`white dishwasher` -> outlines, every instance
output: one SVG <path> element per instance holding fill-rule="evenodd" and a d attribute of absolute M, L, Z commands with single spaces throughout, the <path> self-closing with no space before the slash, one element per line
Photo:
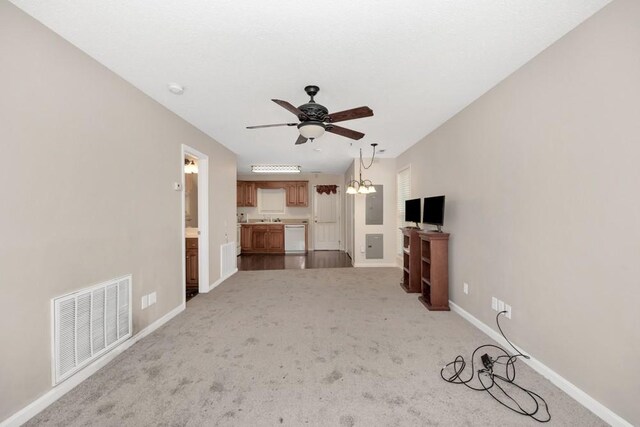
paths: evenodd
<path fill-rule="evenodd" d="M 305 244 L 305 224 L 298 224 L 294 225 L 284 225 L 285 243 L 285 252 L 290 253 L 301 252 L 305 252 L 306 249 Z"/>

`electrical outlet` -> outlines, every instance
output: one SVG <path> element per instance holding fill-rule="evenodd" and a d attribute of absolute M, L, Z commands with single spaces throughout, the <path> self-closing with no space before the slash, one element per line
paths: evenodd
<path fill-rule="evenodd" d="M 498 309 L 498 301 L 496 297 L 492 297 L 491 306 L 492 310 L 497 311 Z"/>
<path fill-rule="evenodd" d="M 506 318 L 511 319 L 512 313 L 512 309 L 510 305 L 506 304 L 505 305 L 505 309 L 506 313 L 505 314 Z"/>
<path fill-rule="evenodd" d="M 467 294 L 469 293 L 469 287 L 468 283 L 464 282 L 463 287 L 464 293 Z"/>
<path fill-rule="evenodd" d="M 504 301 L 500 300 L 498 300 L 498 312 L 500 312 L 504 311 L 505 307 L 505 305 Z"/>
<path fill-rule="evenodd" d="M 152 293 L 148 295 L 149 302 L 149 306 L 155 304 L 156 302 L 157 295 L 156 292 L 152 292 Z"/>
<path fill-rule="evenodd" d="M 142 298 L 141 304 L 141 308 L 144 309 L 145 309 L 149 306 L 148 295 L 144 295 Z"/>

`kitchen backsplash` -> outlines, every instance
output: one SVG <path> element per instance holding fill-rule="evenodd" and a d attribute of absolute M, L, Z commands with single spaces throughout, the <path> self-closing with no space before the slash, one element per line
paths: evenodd
<path fill-rule="evenodd" d="M 263 220 L 275 219 L 286 220 L 284 219 L 309 220 L 311 217 L 311 209 L 307 207 L 306 208 L 298 207 L 287 207 L 284 214 L 263 215 L 258 213 L 258 209 L 254 207 L 239 207 L 237 210 L 237 214 L 238 222 L 255 222 L 252 220 Z"/>

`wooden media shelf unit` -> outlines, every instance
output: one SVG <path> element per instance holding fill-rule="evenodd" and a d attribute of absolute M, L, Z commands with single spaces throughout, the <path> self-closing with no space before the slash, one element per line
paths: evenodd
<path fill-rule="evenodd" d="M 400 283 L 403 289 L 408 293 L 421 293 L 420 278 L 420 239 L 418 233 L 420 229 L 408 227 L 405 228 L 401 228 L 403 235 L 403 275 L 402 280 Z"/>
<path fill-rule="evenodd" d="M 420 246 L 421 295 L 419 299 L 426 307 L 430 311 L 446 311 L 450 310 L 449 306 L 448 285 L 448 247 L 449 233 L 427 232 L 419 232 Z"/>

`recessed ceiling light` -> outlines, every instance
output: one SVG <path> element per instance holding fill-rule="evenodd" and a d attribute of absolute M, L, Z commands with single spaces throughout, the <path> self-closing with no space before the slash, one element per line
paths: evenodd
<path fill-rule="evenodd" d="M 323 151 L 322 150 L 321 148 L 314 148 L 314 151 L 319 152 Z"/>
<path fill-rule="evenodd" d="M 296 165 L 252 165 L 250 170 L 254 173 L 301 173 L 301 167 Z"/>
<path fill-rule="evenodd" d="M 168 90 L 172 93 L 178 95 L 180 95 L 184 93 L 184 87 L 176 83 L 169 83 L 168 86 Z"/>
<path fill-rule="evenodd" d="M 387 149 L 382 149 L 377 151 L 381 154 L 385 152 L 386 150 Z"/>

